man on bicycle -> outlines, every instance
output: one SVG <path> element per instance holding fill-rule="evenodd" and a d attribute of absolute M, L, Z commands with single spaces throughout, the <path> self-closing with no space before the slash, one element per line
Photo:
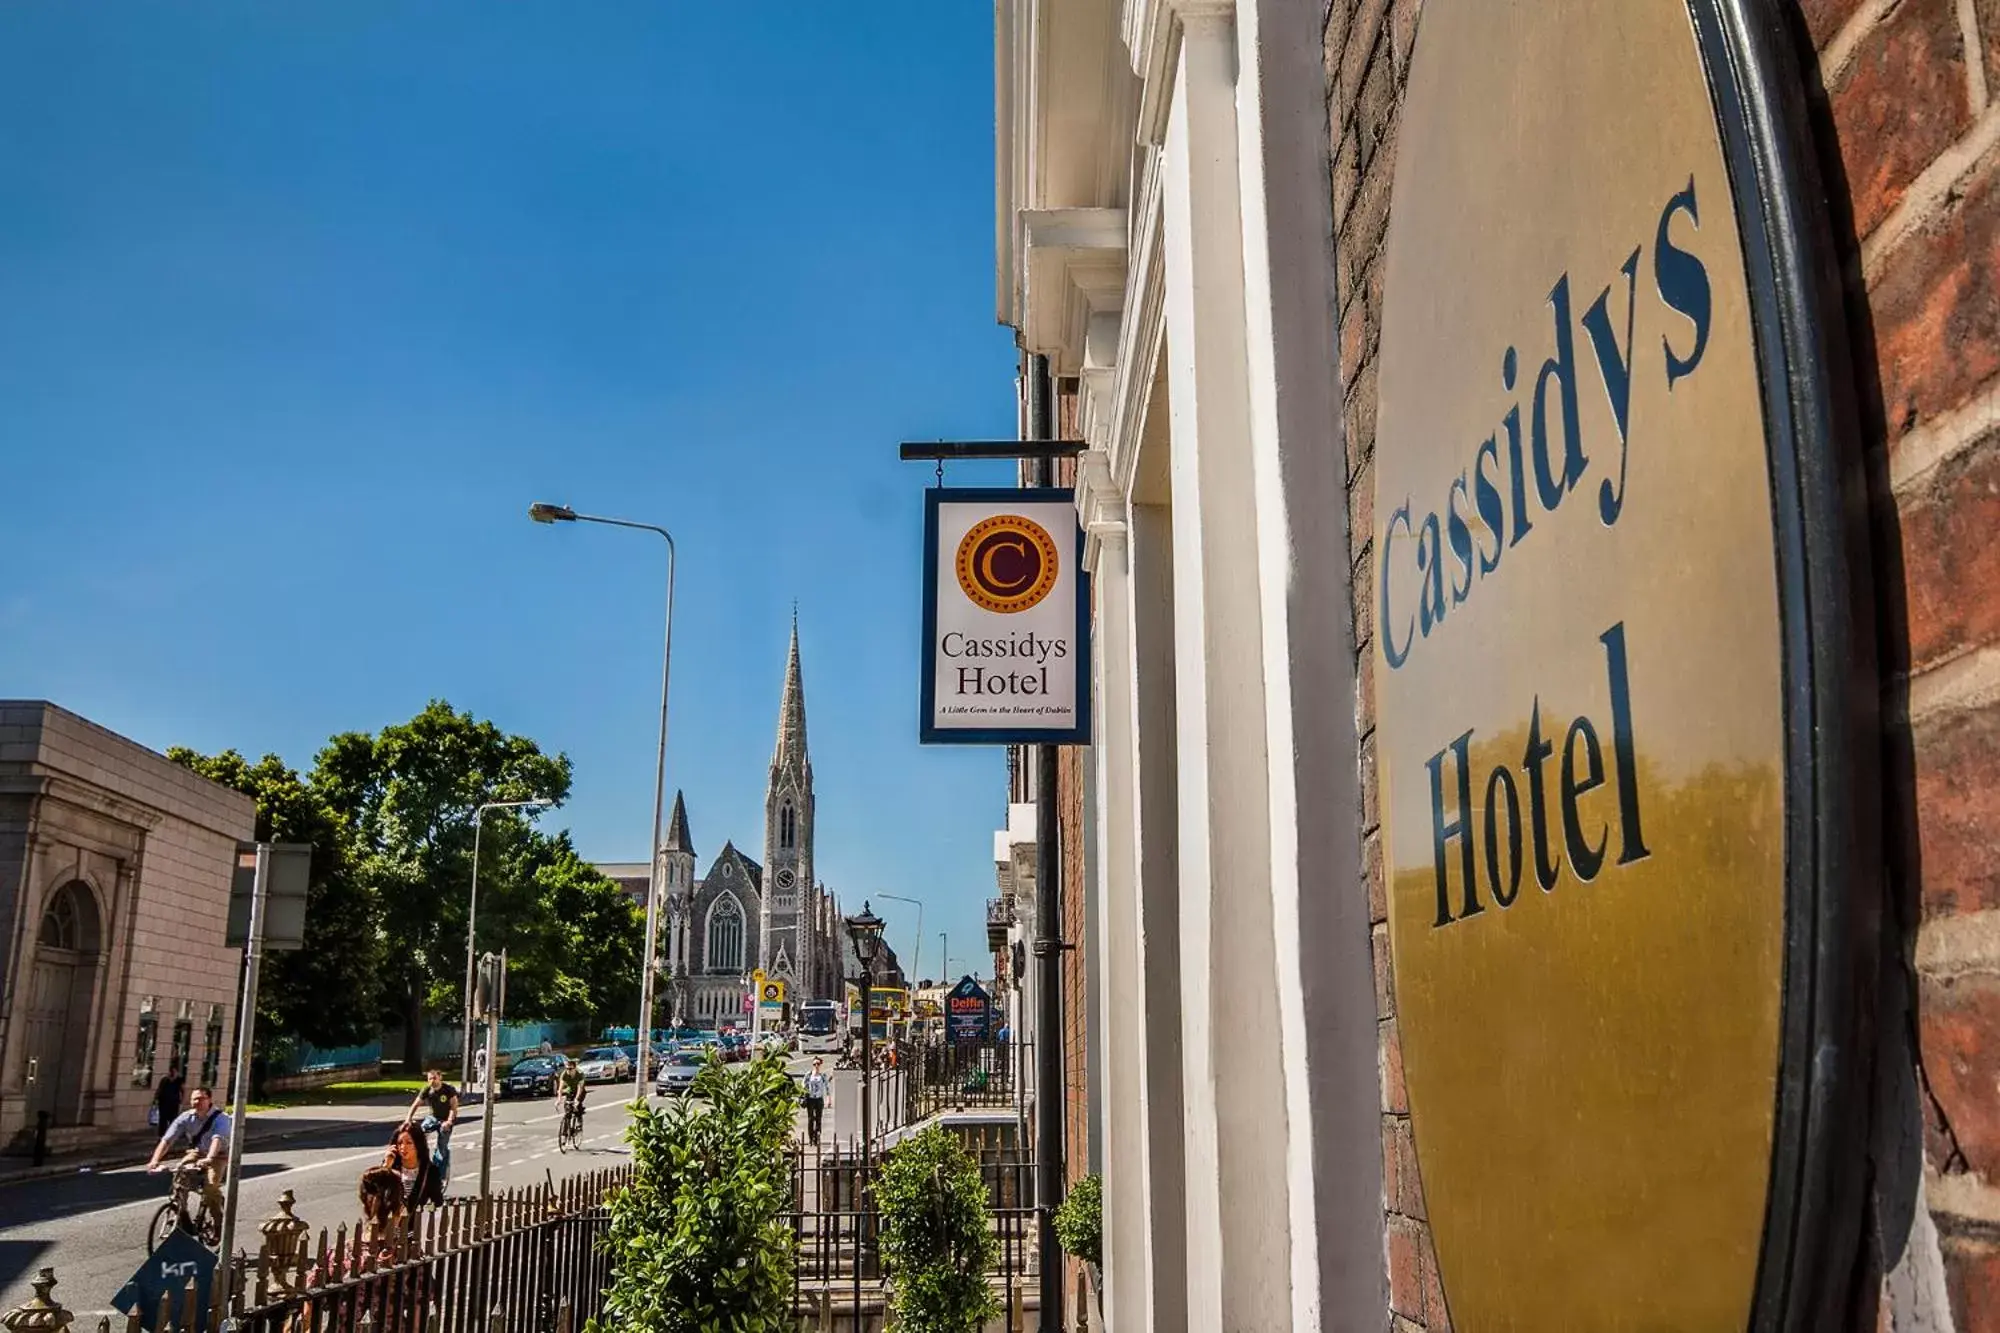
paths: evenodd
<path fill-rule="evenodd" d="M 587 1093 L 587 1086 L 578 1064 L 573 1056 L 566 1056 L 562 1069 L 557 1078 L 557 1093 L 566 1115 L 573 1113 L 580 1129 Z"/>
<path fill-rule="evenodd" d="M 426 1086 L 419 1091 L 408 1112 L 407 1119 L 419 1124 L 422 1129 L 435 1135 L 436 1145 L 432 1158 L 441 1182 L 448 1185 L 451 1165 L 451 1138 L 457 1122 L 460 1103 L 459 1091 L 444 1081 L 442 1071 L 432 1069 L 427 1072 Z"/>
<path fill-rule="evenodd" d="M 203 1202 L 215 1217 L 220 1218 L 223 1210 L 222 1188 L 227 1172 L 229 1139 L 232 1129 L 230 1116 L 214 1105 L 210 1089 L 198 1087 L 193 1091 L 191 1108 L 178 1116 L 167 1128 L 147 1164 L 148 1173 L 163 1171 L 162 1160 L 169 1152 L 182 1153 L 194 1150 L 203 1173 Z"/>

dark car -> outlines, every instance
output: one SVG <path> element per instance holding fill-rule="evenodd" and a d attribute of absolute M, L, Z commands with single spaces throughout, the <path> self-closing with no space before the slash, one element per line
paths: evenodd
<path fill-rule="evenodd" d="M 749 1057 L 749 1042 L 746 1034 L 732 1031 L 721 1035 L 717 1043 L 720 1048 L 722 1060 L 731 1063 L 746 1061 Z"/>
<path fill-rule="evenodd" d="M 559 1058 L 547 1056 L 534 1056 L 517 1061 L 508 1072 L 499 1089 L 501 1097 L 533 1097 L 550 1096 L 554 1092 L 556 1076 L 560 1072 L 561 1062 Z"/>

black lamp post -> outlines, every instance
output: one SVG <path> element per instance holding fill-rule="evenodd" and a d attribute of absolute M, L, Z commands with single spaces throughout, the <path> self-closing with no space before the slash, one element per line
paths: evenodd
<path fill-rule="evenodd" d="M 846 924 L 861 970 L 860 984 L 863 1013 L 862 1036 L 862 1090 L 863 1164 L 867 1163 L 872 1157 L 872 988 L 873 966 L 881 941 L 884 924 L 865 900 L 862 912 L 846 919 Z"/>

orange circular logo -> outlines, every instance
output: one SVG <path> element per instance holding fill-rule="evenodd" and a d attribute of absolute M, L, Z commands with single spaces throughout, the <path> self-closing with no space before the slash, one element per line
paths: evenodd
<path fill-rule="evenodd" d="M 955 564 L 958 583 L 969 600 L 988 611 L 1009 614 L 1028 610 L 1043 600 L 1053 588 L 1059 572 L 1059 553 L 1055 541 L 1042 526 L 1023 516 L 1002 514 L 982 519 L 967 532 L 957 548 Z"/>

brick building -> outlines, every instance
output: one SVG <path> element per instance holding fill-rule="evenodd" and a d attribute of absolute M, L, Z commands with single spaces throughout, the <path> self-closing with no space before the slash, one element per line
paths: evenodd
<path fill-rule="evenodd" d="M 54 705 L 36 701 L 0 701 L 0 923 L 7 946 L 0 956 L 0 1143 L 19 1151 L 31 1141 L 39 1112 L 49 1114 L 51 1143 L 60 1148 L 145 1128 L 155 1081 L 177 1062 L 192 1086 L 229 1079 L 240 954 L 223 943 L 237 843 L 254 836 L 255 802 Z"/>
<path fill-rule="evenodd" d="M 1405 111 L 1428 17 L 1471 0 L 996 0 L 998 316 L 1046 366 L 1087 450 L 1075 473 L 1095 596 L 1096 744 L 1063 768 L 1064 936 L 1087 944 L 1066 975 L 1068 1165 L 1101 1157 L 1108 1187 L 1104 1316 L 1126 1329 L 1444 1329 L 1473 1281 L 1436 1237 L 1437 1181 L 1425 1197 L 1426 1110 L 1412 1112 L 1398 980 L 1378 682 L 1384 323 L 1400 294 L 1387 282 Z M 1857 678 L 1870 684 L 1854 823 L 1881 833 L 1847 937 L 1863 958 L 1855 984 L 1849 1137 L 1814 1160 L 1824 1179 L 1810 1283 L 1777 1326 L 2000 1331 L 2000 871 L 2000 797 L 2000 325 L 2000 6 L 1973 0 L 1704 0 L 1691 11 L 1763 53 L 1795 179 L 1813 180 L 1829 282 L 1817 311 L 1830 363 L 1833 434 L 1858 445 L 1858 464 L 1840 476 L 1866 504 L 1849 570 Z M 1552 225 L 1529 200 L 1468 200 L 1499 231 Z M 1617 26 L 1626 7 L 1569 6 L 1577 22 Z"/>

